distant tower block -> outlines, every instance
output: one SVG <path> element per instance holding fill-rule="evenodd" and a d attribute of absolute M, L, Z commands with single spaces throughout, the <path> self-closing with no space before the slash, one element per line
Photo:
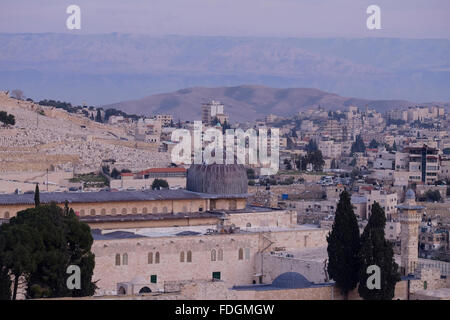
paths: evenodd
<path fill-rule="evenodd" d="M 399 212 L 399 220 L 401 224 L 401 267 L 405 275 L 412 273 L 414 273 L 418 260 L 418 234 L 419 224 L 421 221 L 421 211 L 424 207 L 416 205 L 414 190 L 409 189 L 406 193 L 404 203 L 398 206 Z"/>

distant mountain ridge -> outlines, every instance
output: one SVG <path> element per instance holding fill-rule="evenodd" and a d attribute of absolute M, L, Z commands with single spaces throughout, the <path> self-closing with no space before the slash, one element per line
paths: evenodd
<path fill-rule="evenodd" d="M 53 33 L 31 34 L 0 34 L 0 90 L 21 88 L 27 96 L 37 100 L 49 98 L 80 104 L 85 101 L 88 105 L 113 103 L 157 93 L 174 91 L 180 88 L 238 86 L 245 84 L 254 84 L 282 88 L 318 88 L 344 96 L 374 99 L 406 99 L 410 101 L 450 101 L 450 39 L 403 39 L 373 38 L 355 39 L 333 38 L 328 39 L 201 36 L 155 36 L 128 34 L 57 34 Z"/>
<path fill-rule="evenodd" d="M 151 95 L 142 99 L 126 101 L 102 106 L 106 108 L 115 108 L 129 113 L 142 115 L 165 114 L 172 114 L 175 120 L 201 120 L 201 104 L 210 100 L 218 100 L 225 105 L 225 112 L 230 115 L 230 121 L 239 122 L 260 119 L 269 114 L 273 114 L 281 116 L 291 116 L 309 108 L 320 106 L 328 110 L 344 109 L 351 105 L 359 107 L 370 107 L 382 112 L 395 108 L 406 107 L 418 105 L 440 105 L 448 108 L 450 103 L 417 103 L 404 100 L 373 100 L 343 97 L 336 94 L 310 88 L 292 88 L 280 89 L 257 85 L 240 85 L 242 86 L 208 88 L 204 87 L 196 87 L 183 89 L 169 93 Z"/>

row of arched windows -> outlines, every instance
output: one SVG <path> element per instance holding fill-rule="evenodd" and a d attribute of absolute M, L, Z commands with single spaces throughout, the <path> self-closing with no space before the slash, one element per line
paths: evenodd
<path fill-rule="evenodd" d="M 159 211 L 157 207 L 153 207 L 151 211 L 153 214 L 162 213 L 168 213 L 168 209 L 165 205 L 165 207 L 163 207 L 161 212 L 157 212 Z M 111 215 L 116 215 L 118 214 L 118 210 L 116 208 L 112 208 L 110 212 L 108 213 Z M 104 208 L 99 211 L 100 215 L 107 215 L 107 210 Z M 120 212 L 120 214 L 128 214 L 128 209 L 126 208 L 122 208 Z M 85 216 L 86 214 L 86 210 L 82 209 L 78 212 L 80 216 Z M 98 212 L 94 209 L 90 209 L 92 210 L 89 210 L 89 215 L 96 215 L 97 213 Z M 138 213 L 138 209 L 134 207 L 134 208 L 130 209 L 132 214 L 136 214 Z M 146 208 L 142 208 L 142 214 L 146 214 L 149 213 L 149 209 L 145 207 Z"/>
<path fill-rule="evenodd" d="M 189 251 L 187 251 L 186 256 L 186 262 L 190 263 L 191 261 L 192 263 L 192 253 L 189 249 Z M 181 253 L 180 251 L 180 262 L 185 262 L 185 254 L 183 250 Z"/>
<path fill-rule="evenodd" d="M 149 252 L 151 253 L 148 253 L 148 264 L 154 264 L 152 263 L 159 264 L 160 262 L 160 253 L 158 252 L 155 253 L 155 255 L 153 255 L 153 252 Z"/>
<path fill-rule="evenodd" d="M 122 256 L 122 261 L 121 260 L 121 256 L 120 254 L 116 254 L 115 259 L 115 265 L 117 266 L 121 265 L 121 261 L 122 263 L 122 265 L 128 265 L 128 257 L 127 253 L 124 253 Z"/>
<path fill-rule="evenodd" d="M 215 260 L 222 261 L 223 261 L 223 251 L 222 249 L 218 249 L 216 253 L 216 251 L 214 248 L 211 252 L 211 261 L 217 261 Z"/>
<path fill-rule="evenodd" d="M 211 252 L 211 261 L 223 261 L 223 249 L 212 249 Z M 239 248 L 238 253 L 238 260 L 250 260 L 250 248 Z M 148 264 L 160 264 L 160 253 L 158 252 L 152 253 L 154 252 L 148 252 Z M 128 265 L 128 256 L 126 252 L 122 256 L 122 260 L 120 254 L 116 254 L 115 259 L 115 266 L 124 265 Z M 186 251 L 186 255 L 184 251 L 180 251 L 180 262 L 188 262 L 188 263 L 192 262 L 192 251 Z"/>

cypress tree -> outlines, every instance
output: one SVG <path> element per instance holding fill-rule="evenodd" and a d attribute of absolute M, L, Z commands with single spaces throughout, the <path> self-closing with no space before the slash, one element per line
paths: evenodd
<path fill-rule="evenodd" d="M 35 204 L 36 207 L 40 205 L 40 201 L 39 186 L 40 185 L 36 184 L 35 192 L 34 196 L 34 200 Z"/>
<path fill-rule="evenodd" d="M 359 263 L 358 256 L 360 243 L 359 234 L 359 230 L 356 217 L 354 213 L 349 194 L 347 191 L 343 191 L 340 196 L 340 199 L 338 204 L 332 229 L 327 238 L 328 245 L 327 249 L 329 262 L 328 265 L 328 273 L 331 279 L 335 281 L 337 287 L 341 290 L 346 300 L 348 296 L 348 292 L 354 289 L 358 283 L 359 269 Z"/>
<path fill-rule="evenodd" d="M 361 247 L 359 256 L 360 262 L 360 280 L 358 290 L 360 296 L 366 300 L 392 300 L 394 296 L 396 283 L 401 280 L 398 271 L 398 267 L 393 257 L 394 253 L 391 243 L 386 240 L 384 230 L 386 222 L 385 212 L 376 201 L 374 203 L 371 210 L 371 215 L 361 237 Z M 367 286 L 367 280 L 372 274 L 367 274 L 367 268 L 372 265 L 377 265 L 380 269 L 380 289 L 374 288 L 370 290 Z"/>

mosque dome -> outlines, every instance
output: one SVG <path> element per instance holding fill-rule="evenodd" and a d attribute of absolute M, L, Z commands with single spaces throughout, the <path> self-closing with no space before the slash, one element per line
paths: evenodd
<path fill-rule="evenodd" d="M 299 273 L 295 272 L 287 272 L 278 276 L 278 277 L 273 280 L 272 285 L 273 287 L 282 288 L 294 289 L 297 288 L 304 288 L 309 287 L 313 284 L 311 282 L 307 280 L 304 276 Z"/>
<path fill-rule="evenodd" d="M 411 189 L 410 189 L 406 192 L 405 196 L 405 199 L 414 199 L 415 201 L 415 194 L 413 190 Z"/>
<path fill-rule="evenodd" d="M 236 164 L 212 164 L 208 165 L 204 164 L 200 165 L 194 164 L 187 170 L 187 190 L 195 192 L 214 194 L 246 194 L 248 191 L 248 182 L 246 169 L 244 165 Z"/>

